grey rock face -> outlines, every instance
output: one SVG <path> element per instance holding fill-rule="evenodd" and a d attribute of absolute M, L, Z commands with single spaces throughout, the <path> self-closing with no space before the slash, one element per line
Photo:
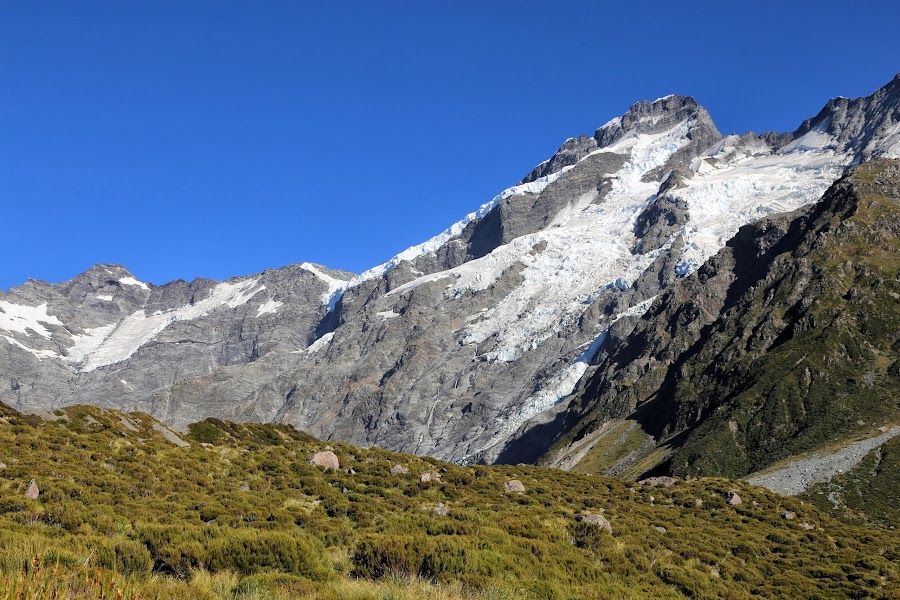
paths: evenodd
<path fill-rule="evenodd" d="M 12 315 L 22 313 L 30 325 L 23 331 L 0 331 L 0 377 L 8 383 L 0 392 L 0 400 L 22 411 L 82 403 L 146 412 L 175 426 L 211 416 L 265 420 L 271 415 L 259 401 L 253 409 L 240 408 L 240 401 L 259 390 L 297 359 L 293 352 L 304 350 L 328 307 L 323 301 L 329 285 L 310 270 L 297 265 L 220 283 L 205 279 L 154 286 L 141 283 L 119 265 L 98 265 L 68 282 L 53 285 L 33 280 L 0 295 L 0 310 Z M 320 269 L 324 276 L 349 279 L 349 275 Z"/>
<path fill-rule="evenodd" d="M 661 249 L 679 229 L 688 223 L 689 213 L 687 203 L 676 196 L 661 192 L 644 210 L 638 217 L 635 223 L 634 232 L 636 239 L 633 252 L 638 255 Z M 674 176 L 670 176 L 670 181 Z"/>
<path fill-rule="evenodd" d="M 539 165 L 519 183 L 528 183 L 557 172 L 568 166 L 573 166 L 590 153 L 598 148 L 597 142 L 594 138 L 582 135 L 576 138 L 569 138 L 550 159 Z"/>
<path fill-rule="evenodd" d="M 900 137 L 897 127 L 900 122 L 900 73 L 890 83 L 869 96 L 853 99 L 840 97 L 830 100 L 817 116 L 804 122 L 793 134 L 793 143 L 800 146 L 821 144 L 843 151 L 853 151 L 858 162 L 889 155 L 895 158 Z M 815 134 L 825 134 L 825 139 Z"/>

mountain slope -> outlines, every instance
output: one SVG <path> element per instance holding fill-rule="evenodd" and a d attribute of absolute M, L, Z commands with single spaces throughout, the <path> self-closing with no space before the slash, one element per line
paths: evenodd
<path fill-rule="evenodd" d="M 564 433 L 549 463 L 606 472 L 745 475 L 781 459 L 900 420 L 900 176 L 900 161 L 876 161 L 860 165 L 830 188 L 819 203 L 797 213 L 782 215 L 746 226 L 714 258 L 659 297 L 629 335 L 610 343 L 607 359 L 596 366 L 565 416 Z"/>
<path fill-rule="evenodd" d="M 895 597 L 900 586 L 898 537 L 884 531 L 841 523 L 808 504 L 742 483 L 710 478 L 666 485 L 642 484 L 525 466 L 462 467 L 430 459 L 338 444 L 328 446 L 286 425 L 235 424 L 212 419 L 192 425 L 180 439 L 146 415 L 78 406 L 52 412 L 52 420 L 27 419 L 0 406 L 0 595 L 44 598 L 37 588 L 65 590 L 59 597 L 99 597 L 98 586 L 119 597 L 192 598 L 325 598 L 335 600 L 381 598 L 674 598 Z M 316 452 L 333 452 L 340 463 L 336 469 L 309 464 Z M 38 497 L 25 497 L 33 479 Z"/>
<path fill-rule="evenodd" d="M 793 133 L 721 137 L 706 110 L 690 97 L 673 96 L 638 103 L 588 136 L 572 139 L 522 180 L 439 235 L 358 276 L 304 264 L 219 283 L 202 280 L 150 288 L 123 271 L 104 276 L 104 266 L 56 287 L 31 281 L 0 296 L 0 376 L 10 384 L 0 387 L 0 398 L 20 409 L 43 409 L 81 402 L 145 411 L 177 426 L 207 416 L 290 423 L 319 437 L 413 452 L 462 462 L 531 459 L 559 423 L 569 397 L 591 364 L 606 359 L 605 338 L 624 335 L 657 295 L 715 254 L 744 224 L 815 201 L 848 166 L 864 158 L 900 156 L 900 77 L 869 97 L 853 100 L 835 99 Z"/>

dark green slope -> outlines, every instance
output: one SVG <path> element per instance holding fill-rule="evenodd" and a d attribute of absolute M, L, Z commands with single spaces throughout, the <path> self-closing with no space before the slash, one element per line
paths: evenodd
<path fill-rule="evenodd" d="M 0 410 L 0 597 L 18 597 L 15 592 L 42 586 L 62 591 L 54 597 L 92 597 L 99 581 L 111 591 L 107 597 L 220 599 L 313 598 L 373 600 L 379 598 L 497 599 L 502 598 L 607 598 L 896 597 L 900 590 L 900 540 L 888 532 L 842 523 L 810 505 L 735 481 L 702 478 L 665 487 L 527 466 L 458 466 L 429 459 L 318 441 L 289 427 L 204 421 L 180 439 L 147 416 L 71 406 L 41 421 Z M 306 462 L 314 453 L 331 448 L 340 460 L 340 469 L 327 471 Z M 41 489 L 36 500 L 24 496 L 32 478 Z M 513 478 L 524 485 L 523 493 L 506 490 Z M 736 490 L 743 503 L 726 500 Z M 595 523 L 578 520 L 593 513 Z M 422 473 L 440 474 L 423 482 Z"/>
<path fill-rule="evenodd" d="M 608 468 L 681 475 L 742 476 L 790 456 L 811 451 L 900 419 L 900 162 L 880 161 L 862 165 L 833 185 L 820 202 L 800 212 L 783 215 L 743 227 L 727 246 L 698 270 L 661 296 L 627 338 L 612 341 L 605 361 L 596 367 L 565 416 L 564 433 L 545 459 L 549 464 L 580 461 L 582 469 Z M 629 436 L 602 436 L 603 431 L 615 431 L 616 423 L 630 423 Z"/>

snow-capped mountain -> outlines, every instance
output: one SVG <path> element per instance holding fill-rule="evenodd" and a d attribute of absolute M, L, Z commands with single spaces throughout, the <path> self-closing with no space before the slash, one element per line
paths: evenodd
<path fill-rule="evenodd" d="M 602 355 L 609 328 L 629 329 L 659 293 L 717 252 L 746 223 L 816 201 L 849 166 L 874 157 L 900 157 L 900 77 L 866 98 L 832 100 L 794 133 L 720 136 L 707 111 L 689 97 L 671 96 L 639 103 L 589 136 L 573 138 L 519 182 L 437 236 L 355 277 L 306 264 L 219 283 L 203 280 L 148 287 L 119 267 L 99 266 L 62 285 L 31 281 L 0 296 L 0 377 L 5 380 L 0 400 L 20 409 L 39 409 L 80 402 L 144 411 L 177 426 L 204 416 L 287 422 L 321 437 L 462 461 L 515 459 L 503 451 L 527 430 L 539 444 L 541 426 L 554 420 L 592 361 Z"/>

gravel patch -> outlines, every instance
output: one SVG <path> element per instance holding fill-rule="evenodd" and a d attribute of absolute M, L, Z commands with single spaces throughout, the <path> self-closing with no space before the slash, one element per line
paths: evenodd
<path fill-rule="evenodd" d="M 856 465 L 872 450 L 880 446 L 892 438 L 900 434 L 900 425 L 876 437 L 857 442 L 828 455 L 818 455 L 805 459 L 795 461 L 776 471 L 747 478 L 748 483 L 761 486 L 783 495 L 794 496 L 806 491 L 811 485 L 830 480 L 833 476 L 848 471 Z"/>

